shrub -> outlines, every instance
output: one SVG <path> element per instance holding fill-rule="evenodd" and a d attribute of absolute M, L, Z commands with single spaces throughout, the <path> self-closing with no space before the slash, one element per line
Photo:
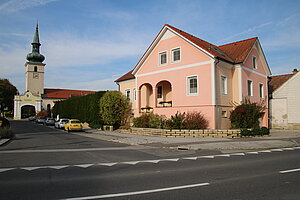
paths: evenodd
<path fill-rule="evenodd" d="M 10 129 L 6 128 L 0 128 L 0 139 L 11 139 L 15 137 L 15 133 Z"/>
<path fill-rule="evenodd" d="M 133 121 L 133 125 L 134 127 L 143 128 L 163 128 L 164 122 L 165 121 L 163 116 L 158 115 L 156 114 L 151 113 L 147 114 L 143 114 L 139 117 L 134 118 Z"/>
<path fill-rule="evenodd" d="M 109 125 L 113 125 L 116 129 L 118 127 L 128 120 L 127 118 L 131 115 L 132 112 L 130 103 L 122 93 L 118 91 L 107 91 L 100 100 L 100 115 L 105 124 Z"/>
<path fill-rule="evenodd" d="M 182 113 L 178 112 L 173 116 L 171 116 L 171 122 L 170 120 L 169 125 L 172 127 L 169 129 L 184 129 L 185 127 L 184 121 L 185 119 L 185 113 Z"/>
<path fill-rule="evenodd" d="M 265 109 L 262 102 L 259 103 L 255 102 L 252 103 L 249 99 L 245 99 L 241 105 L 236 106 L 234 110 L 232 111 L 231 112 L 230 118 L 231 122 L 231 127 L 235 129 L 238 128 L 259 128 L 259 118 L 263 117 L 263 112 Z"/>
<path fill-rule="evenodd" d="M 190 130 L 201 129 L 207 129 L 208 125 L 208 121 L 201 112 L 188 112 L 185 116 L 184 120 L 184 124 L 185 128 Z"/>
<path fill-rule="evenodd" d="M 1 126 L 0 124 L 0 129 L 1 127 L 4 128 L 10 128 L 10 123 L 6 118 L 2 117 L 0 117 L 0 121 L 2 121 Z"/>
<path fill-rule="evenodd" d="M 254 136 L 261 135 L 259 136 L 268 135 L 270 134 L 270 130 L 269 129 L 265 127 L 260 127 L 262 128 L 245 129 L 241 129 L 241 136 Z"/>

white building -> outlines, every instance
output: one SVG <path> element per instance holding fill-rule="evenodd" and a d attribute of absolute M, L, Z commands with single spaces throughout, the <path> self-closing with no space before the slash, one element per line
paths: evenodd
<path fill-rule="evenodd" d="M 271 79 L 269 83 L 271 95 L 270 104 L 269 103 L 270 109 L 270 116 L 271 128 L 276 129 L 300 129 L 300 73 L 295 69 L 292 74 L 288 74 L 275 76 L 270 77 Z"/>

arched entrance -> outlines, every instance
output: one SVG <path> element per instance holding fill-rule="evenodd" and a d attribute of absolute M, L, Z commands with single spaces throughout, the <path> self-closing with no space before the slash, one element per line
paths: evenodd
<path fill-rule="evenodd" d="M 25 105 L 21 107 L 21 118 L 27 118 L 36 114 L 35 107 L 31 105 Z"/>
<path fill-rule="evenodd" d="M 172 86 L 170 82 L 165 80 L 163 81 L 159 81 L 161 82 L 157 83 L 156 88 L 157 93 L 156 98 L 157 96 L 156 103 L 156 107 L 172 107 Z"/>
<path fill-rule="evenodd" d="M 152 85 L 148 83 L 144 83 L 146 84 L 141 85 L 139 89 L 140 92 L 139 93 L 140 95 L 139 96 L 140 108 L 142 113 L 146 113 L 154 111 L 153 110 L 154 105 L 153 96 L 154 96 L 153 91 Z"/>

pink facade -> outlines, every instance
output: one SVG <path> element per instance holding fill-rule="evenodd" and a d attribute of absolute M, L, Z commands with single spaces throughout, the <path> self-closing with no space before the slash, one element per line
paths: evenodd
<path fill-rule="evenodd" d="M 246 40 L 243 44 L 244 57 L 243 62 L 237 62 L 234 56 L 238 56 L 231 46 L 239 46 L 241 42 L 236 45 L 229 44 L 219 48 L 216 46 L 206 42 L 166 24 L 131 73 L 123 76 L 116 81 L 119 85 L 122 92 L 129 91 L 135 92 L 130 99 L 133 103 L 134 115 L 137 116 L 144 112 L 151 112 L 169 117 L 179 112 L 201 111 L 209 121 L 209 129 L 219 129 L 230 128 L 229 114 L 233 107 L 233 102 L 239 103 L 246 97 L 258 102 L 264 100 L 267 102 L 267 76 L 271 73 L 263 55 L 261 47 L 257 38 Z M 268 126 L 267 111 L 262 120 L 262 126 Z M 251 94 L 249 97 L 249 84 L 249 79 L 252 85 Z"/>

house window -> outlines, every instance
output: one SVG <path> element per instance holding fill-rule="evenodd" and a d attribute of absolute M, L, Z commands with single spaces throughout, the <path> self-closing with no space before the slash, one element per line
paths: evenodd
<path fill-rule="evenodd" d="M 37 66 L 34 66 L 34 72 L 37 72 Z"/>
<path fill-rule="evenodd" d="M 256 69 L 257 69 L 257 58 L 254 56 L 252 57 L 253 61 L 253 68 Z"/>
<path fill-rule="evenodd" d="M 126 90 L 125 91 L 125 95 L 127 100 L 130 100 L 130 89 Z"/>
<path fill-rule="evenodd" d="M 221 94 L 222 94 L 226 95 L 227 93 L 227 77 L 223 75 L 221 75 Z"/>
<path fill-rule="evenodd" d="M 187 82 L 188 86 L 188 95 L 197 95 L 198 93 L 198 77 L 196 76 L 190 76 L 192 77 L 188 77 L 187 80 L 188 84 Z"/>
<path fill-rule="evenodd" d="M 157 98 L 162 98 L 162 86 L 158 86 L 157 89 Z"/>
<path fill-rule="evenodd" d="M 253 96 L 253 81 L 252 80 L 248 80 L 247 82 L 248 92 L 248 96 Z"/>
<path fill-rule="evenodd" d="M 172 52 L 172 62 L 176 62 L 180 61 L 181 57 L 180 52 L 180 48 L 175 48 L 177 49 L 173 49 Z"/>
<path fill-rule="evenodd" d="M 167 52 L 165 51 L 160 53 L 159 54 L 159 64 L 162 65 L 167 64 Z"/>
<path fill-rule="evenodd" d="M 136 89 L 134 87 L 133 92 L 133 99 L 135 102 L 136 98 Z"/>
<path fill-rule="evenodd" d="M 264 98 L 264 85 L 260 83 L 259 86 L 259 92 L 260 98 Z"/>
<path fill-rule="evenodd" d="M 221 114 L 222 118 L 227 118 L 227 111 L 221 111 Z"/>

